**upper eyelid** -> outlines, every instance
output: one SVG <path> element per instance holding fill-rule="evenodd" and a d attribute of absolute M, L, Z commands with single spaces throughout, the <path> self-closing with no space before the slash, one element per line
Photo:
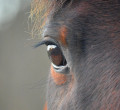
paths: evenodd
<path fill-rule="evenodd" d="M 42 40 L 35 45 L 34 44 L 34 48 L 36 48 L 42 45 L 46 44 L 47 45 L 51 45 L 49 44 L 55 45 L 59 47 L 60 47 L 59 43 L 55 40 L 49 37 L 44 37 Z"/>

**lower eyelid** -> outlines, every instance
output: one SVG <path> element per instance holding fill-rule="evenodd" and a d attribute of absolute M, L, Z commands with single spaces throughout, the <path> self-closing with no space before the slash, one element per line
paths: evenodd
<path fill-rule="evenodd" d="M 52 63 L 52 65 L 55 71 L 59 73 L 60 74 L 69 74 L 70 71 L 68 65 L 67 64 L 64 66 L 57 66 Z"/>

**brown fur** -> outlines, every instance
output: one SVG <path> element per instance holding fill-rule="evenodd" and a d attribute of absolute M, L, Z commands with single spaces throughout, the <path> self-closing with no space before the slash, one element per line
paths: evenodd
<path fill-rule="evenodd" d="M 45 32 L 43 37 L 49 37 L 52 39 L 56 40 L 59 44 L 68 64 L 70 69 L 70 73 L 61 77 L 60 73 L 55 73 L 54 69 L 52 67 L 48 80 L 47 100 L 47 104 L 48 110 L 120 110 L 120 1 L 118 0 L 50 0 L 51 4 L 47 12 L 48 12 L 44 27 Z M 67 47 L 65 49 L 64 47 L 67 43 Z M 40 24 L 37 20 L 38 25 L 40 26 Z M 59 34 L 61 36 L 59 39 Z M 39 30 L 39 28 L 36 29 Z M 61 82 L 62 79 L 62 84 Z M 57 78 L 56 75 L 57 74 Z"/>

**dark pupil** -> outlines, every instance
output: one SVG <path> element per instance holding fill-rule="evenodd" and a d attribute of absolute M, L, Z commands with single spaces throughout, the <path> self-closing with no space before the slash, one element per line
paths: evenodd
<path fill-rule="evenodd" d="M 62 53 L 59 47 L 55 46 L 57 47 L 49 49 L 48 54 L 49 57 L 53 64 L 55 64 L 57 66 L 62 66 L 66 65 L 66 61 L 63 55 L 62 54 Z"/>

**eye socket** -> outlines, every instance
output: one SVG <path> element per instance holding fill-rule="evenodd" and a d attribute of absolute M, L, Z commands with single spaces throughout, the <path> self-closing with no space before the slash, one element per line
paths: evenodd
<path fill-rule="evenodd" d="M 53 39 L 49 38 L 51 37 L 48 37 L 44 38 L 41 42 L 37 43 L 34 47 L 36 48 L 44 44 L 47 46 L 47 50 L 48 56 L 50 59 L 52 63 L 53 67 L 56 72 L 64 74 L 68 74 L 69 72 L 69 68 L 67 64 L 67 62 L 63 54 L 58 42 Z"/>

